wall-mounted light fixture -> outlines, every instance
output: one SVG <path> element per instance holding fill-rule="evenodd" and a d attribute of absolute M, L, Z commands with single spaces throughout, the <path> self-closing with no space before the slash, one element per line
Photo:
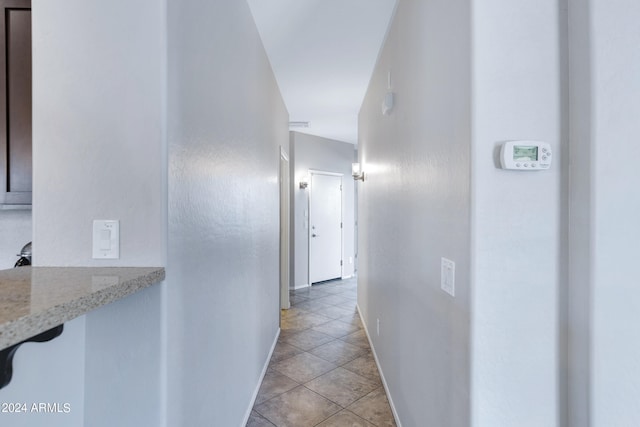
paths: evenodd
<path fill-rule="evenodd" d="M 365 176 L 364 171 L 361 170 L 361 166 L 360 163 L 352 163 L 352 175 L 354 179 L 355 180 L 359 180 L 363 181 L 365 180 Z"/>
<path fill-rule="evenodd" d="M 300 190 L 301 189 L 305 189 L 308 187 L 309 183 L 309 177 L 305 175 L 306 176 L 303 176 L 299 183 Z"/>

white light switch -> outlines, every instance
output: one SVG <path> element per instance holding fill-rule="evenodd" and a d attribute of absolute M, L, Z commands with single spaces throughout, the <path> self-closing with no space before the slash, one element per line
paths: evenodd
<path fill-rule="evenodd" d="M 441 289 L 443 290 L 452 296 L 455 296 L 455 262 L 445 258 L 441 258 Z"/>
<path fill-rule="evenodd" d="M 103 251 L 109 251 L 111 248 L 111 232 L 110 230 L 106 230 L 102 229 L 104 230 L 100 230 L 100 239 L 99 241 L 100 247 L 99 249 Z"/>
<path fill-rule="evenodd" d="M 93 220 L 93 259 L 119 259 L 119 220 Z"/>

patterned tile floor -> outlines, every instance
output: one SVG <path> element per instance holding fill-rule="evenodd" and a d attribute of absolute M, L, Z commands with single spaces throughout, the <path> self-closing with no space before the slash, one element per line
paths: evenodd
<path fill-rule="evenodd" d="M 282 310 L 281 333 L 246 427 L 387 427 L 396 425 L 365 333 L 356 310 L 356 279 L 329 282 L 291 292 L 291 310 Z"/>

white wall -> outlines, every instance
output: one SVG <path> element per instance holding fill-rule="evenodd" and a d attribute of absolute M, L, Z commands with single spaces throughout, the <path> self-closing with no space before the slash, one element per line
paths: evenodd
<path fill-rule="evenodd" d="M 288 147 L 288 116 L 247 4 L 243 1 L 172 0 L 168 4 L 168 129 L 169 151 L 169 240 L 167 274 L 168 381 L 167 418 L 169 426 L 239 426 L 250 408 L 252 395 L 259 385 L 259 378 L 278 330 L 279 312 L 279 193 L 278 176 L 280 145 Z"/>
<path fill-rule="evenodd" d="M 580 166 L 570 168 L 571 191 L 569 195 L 569 267 L 567 309 L 568 330 L 567 337 L 567 427 L 591 427 L 591 352 L 592 348 L 591 327 L 591 307 L 593 283 L 593 264 L 591 259 L 593 251 L 592 223 L 594 196 L 592 190 L 591 178 L 593 171 L 592 128 L 591 124 L 592 98 L 591 92 L 592 76 L 592 65 L 590 41 L 590 8 L 585 0 L 569 0 L 570 7 L 568 33 L 568 69 L 570 88 L 569 92 L 570 136 L 569 142 L 571 162 Z"/>
<path fill-rule="evenodd" d="M 359 262 L 358 281 L 358 303 L 368 329 L 402 427 L 435 426 L 463 427 L 470 426 L 470 316 L 471 294 L 469 271 L 470 267 L 470 76 L 470 11 L 468 1 L 449 1 L 401 0 L 370 84 L 359 118 L 359 155 L 367 180 L 358 183 Z M 456 297 L 452 298 L 440 288 L 440 268 L 441 256 L 456 261 Z M 381 105 L 386 89 L 389 69 L 392 73 L 392 88 L 396 95 L 396 106 L 390 116 L 382 116 Z M 376 320 L 380 319 L 380 335 L 376 333 Z"/>
<path fill-rule="evenodd" d="M 576 224 L 572 233 L 571 286 L 573 303 L 570 321 L 571 342 L 570 361 L 578 363 L 570 385 L 579 393 L 572 402 L 570 426 L 634 426 L 640 424 L 640 411 L 638 407 L 640 375 L 640 343 L 637 330 L 640 310 L 637 282 L 640 194 L 637 189 L 640 174 L 635 164 L 640 154 L 637 138 L 640 128 L 637 118 L 640 111 L 640 86 L 638 82 L 640 59 L 637 53 L 640 40 L 640 4 L 630 0 L 587 0 L 569 2 L 571 16 L 570 37 L 571 56 L 570 74 L 573 79 L 571 103 L 572 108 L 571 147 L 572 162 L 571 177 L 573 183 L 571 221 Z"/>
<path fill-rule="evenodd" d="M 49 372 L 46 379 L 17 375 L 10 387 L 0 392 L 3 401 L 39 399 L 72 403 L 72 415 L 41 418 L 46 426 L 115 425 L 239 425 L 245 418 L 278 329 L 279 146 L 288 147 L 288 116 L 246 2 L 173 1 L 166 4 L 144 0 L 134 3 L 64 0 L 57 2 L 34 1 L 34 256 L 37 265 L 167 265 L 167 286 L 156 286 L 72 321 L 58 340 L 19 350 L 15 360 L 19 371 Z M 121 259 L 113 261 L 91 260 L 91 221 L 96 218 L 121 220 Z"/>
<path fill-rule="evenodd" d="M 470 8 L 469 2 L 420 1 L 401 1 L 360 115 L 360 158 L 369 177 L 359 188 L 360 249 L 359 303 L 370 332 L 375 332 L 375 320 L 380 318 L 380 337 L 373 333 L 373 342 L 402 425 L 496 426 L 559 426 L 559 294 L 563 276 L 563 191 L 563 91 L 562 32 L 566 27 L 556 0 L 525 5 L 504 0 L 492 0 Z M 501 142 L 516 139 L 536 139 L 551 142 L 555 152 L 554 167 L 549 171 L 528 174 L 500 170 L 497 153 Z M 453 300 L 440 290 L 440 256 L 456 261 L 456 296 Z M 381 117 L 380 110 L 388 70 L 392 71 L 392 85 L 398 104 L 390 117 Z"/>
<path fill-rule="evenodd" d="M 640 320 L 640 291 L 638 287 L 638 265 L 640 234 L 638 219 L 640 211 L 639 172 L 635 162 L 640 156 L 640 147 L 638 143 L 640 106 L 640 57 L 637 50 L 640 45 L 640 5 L 637 1 L 621 0 L 612 1 L 592 0 L 591 5 L 593 71 L 592 78 L 592 140 L 593 166 L 591 191 L 594 202 L 592 206 L 593 275 L 592 304 L 592 426 L 640 425 L 640 409 L 637 404 L 640 398 L 640 337 L 637 326 Z"/>
<path fill-rule="evenodd" d="M 0 210 L 0 269 L 5 269 L 12 268 L 19 257 L 15 254 L 19 254 L 22 247 L 32 239 L 32 231 L 31 210 Z"/>
<path fill-rule="evenodd" d="M 123 1 L 109 2 L 70 0 L 55 3 L 35 0 L 33 8 L 34 34 L 33 39 L 34 137 L 34 257 L 39 265 L 160 265 L 163 260 L 163 197 L 162 188 L 164 56 L 164 17 L 162 4 L 149 0 L 138 1 L 133 6 Z M 92 259 L 92 219 L 120 219 L 120 259 L 108 261 Z"/>
<path fill-rule="evenodd" d="M 33 0 L 33 142 L 34 164 L 33 215 L 34 261 L 36 265 L 59 266 L 121 265 L 155 266 L 164 264 L 166 227 L 163 220 L 166 207 L 163 161 L 166 150 L 164 138 L 165 15 L 163 5 L 151 0 L 130 3 L 118 0 L 112 2 L 65 0 L 54 2 Z M 159 368 L 161 349 L 160 325 L 161 288 L 156 286 L 132 298 L 115 303 L 68 323 L 62 336 L 49 343 L 33 344 L 28 351 L 18 350 L 16 357 L 17 368 L 11 388 L 0 390 L 0 401 L 41 399 L 45 402 L 72 402 L 72 413 L 68 415 L 51 414 L 42 418 L 42 425 L 52 426 L 113 425 L 135 425 L 135 420 L 144 419 L 153 424 L 159 419 L 160 409 L 161 372 Z M 108 261 L 91 259 L 92 220 L 100 218 L 121 220 L 121 259 Z M 43 378 L 26 377 L 24 371 L 47 372 Z M 13 390 L 27 390 L 22 394 L 14 394 Z M 33 426 L 38 422 L 35 418 L 28 418 Z M 130 418 L 135 408 L 137 418 Z"/>
<path fill-rule="evenodd" d="M 297 287 L 309 286 L 308 270 L 309 242 L 308 225 L 305 229 L 305 219 L 308 224 L 308 217 L 304 217 L 309 210 L 309 188 L 300 190 L 299 183 L 304 176 L 308 175 L 310 169 L 343 174 L 343 277 L 349 277 L 354 274 L 355 258 L 355 239 L 354 235 L 355 221 L 355 208 L 354 181 L 351 176 L 351 166 L 355 159 L 355 148 L 353 144 L 328 139 L 292 131 L 290 135 L 291 151 L 291 185 L 292 215 L 291 222 L 293 232 L 291 238 L 291 252 L 293 256 L 291 270 L 292 286 Z"/>
<path fill-rule="evenodd" d="M 246 2 L 173 1 L 167 4 L 144 0 L 134 3 L 65 0 L 56 3 L 34 0 L 34 246 L 37 265 L 167 265 L 167 283 L 105 307 L 69 323 L 61 339 L 20 350 L 15 358 L 20 371 L 49 372 L 47 379 L 17 376 L 10 388 L 1 391 L 2 401 L 27 400 L 29 396 L 72 403 L 72 415 L 42 418 L 43 426 L 113 425 L 238 425 L 244 420 L 278 330 L 279 307 L 278 302 L 278 179 L 279 145 L 288 148 L 288 117 Z M 121 220 L 121 259 L 114 261 L 91 260 L 91 223 L 94 218 Z"/>
<path fill-rule="evenodd" d="M 560 265 L 567 262 L 561 258 L 561 175 L 563 167 L 562 148 L 562 67 L 560 46 L 561 32 L 560 8 L 557 0 L 542 0 L 525 4 L 506 0 L 488 0 L 472 10 L 473 76 L 472 246 L 473 307 L 472 398 L 473 426 L 558 426 L 559 405 L 558 382 L 558 293 L 561 285 Z M 524 173 L 501 170 L 497 166 L 497 151 L 500 142 L 515 139 L 530 139 L 550 142 L 554 151 L 554 163 L 551 170 L 537 173 Z"/>
<path fill-rule="evenodd" d="M 15 402 L 26 403 L 29 411 L 33 403 L 69 404 L 70 409 L 69 413 L 0 413 L 0 421 L 3 426 L 20 427 L 85 427 L 84 417 L 85 341 L 85 323 L 86 317 L 82 316 L 66 323 L 62 335 L 47 343 L 26 343 L 19 348 L 14 356 L 12 381 L 6 387 L 0 390 L 0 402 Z"/>
<path fill-rule="evenodd" d="M 162 353 L 162 312 L 160 302 L 162 294 L 161 285 L 154 285 L 124 299 L 98 309 L 86 315 L 85 348 L 85 374 L 84 407 L 78 407 L 79 412 L 84 408 L 84 426 L 98 427 L 121 426 L 162 426 L 164 397 L 163 383 L 164 369 Z"/>

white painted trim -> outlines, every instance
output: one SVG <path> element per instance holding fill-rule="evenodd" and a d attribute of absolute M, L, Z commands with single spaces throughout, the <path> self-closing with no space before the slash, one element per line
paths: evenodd
<path fill-rule="evenodd" d="M 289 162 L 289 157 L 283 146 L 280 146 L 280 154 L 282 158 L 288 162 Z"/>
<path fill-rule="evenodd" d="M 274 351 L 277 344 L 281 330 L 279 327 L 276 335 L 268 356 L 265 363 L 258 383 L 253 394 L 249 407 L 245 415 L 244 420 L 240 427 L 245 427 L 249 419 L 257 398 L 257 396 L 265 376 Z"/>
<path fill-rule="evenodd" d="M 382 369 L 372 341 L 366 324 L 360 310 L 359 304 L 356 304 L 357 309 L 358 313 L 363 325 L 364 330 L 369 342 L 370 347 L 380 375 L 382 382 L 384 388 L 395 420 L 397 427 L 403 427 L 400 421 L 389 389 Z"/>
<path fill-rule="evenodd" d="M 295 290 L 306 288 L 311 286 L 308 284 L 304 284 L 300 285 L 294 286 L 294 290 Z"/>
<path fill-rule="evenodd" d="M 354 277 L 354 275 L 350 275 L 346 276 L 343 276 L 342 275 L 341 280 L 345 280 L 350 279 Z"/>
<path fill-rule="evenodd" d="M 326 171 L 313 169 L 309 169 L 309 174 L 315 174 L 333 176 L 337 176 L 344 177 L 344 175 L 343 173 L 339 173 Z"/>
<path fill-rule="evenodd" d="M 291 203 L 290 192 L 290 166 L 287 154 L 282 146 L 280 146 L 279 173 L 279 297 L 278 316 L 280 316 L 280 309 L 289 309 L 291 305 L 289 298 L 289 293 L 291 284 L 290 271 L 290 231 L 291 233 L 290 220 Z"/>

